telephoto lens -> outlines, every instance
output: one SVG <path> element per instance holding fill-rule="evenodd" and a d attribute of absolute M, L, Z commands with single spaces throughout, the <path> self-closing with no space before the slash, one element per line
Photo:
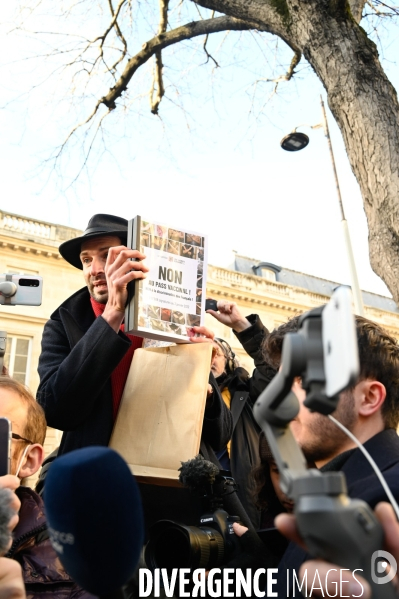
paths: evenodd
<path fill-rule="evenodd" d="M 145 559 L 148 567 L 153 570 L 157 568 L 164 568 L 169 572 L 175 568 L 189 568 L 193 570 L 199 568 L 211 569 L 229 561 L 240 551 L 238 540 L 233 531 L 232 524 L 240 519 L 229 515 L 224 510 L 218 509 L 213 513 L 207 514 L 201 517 L 200 521 L 202 525 L 198 527 L 185 525 L 166 520 L 159 521 L 150 529 L 150 538 L 145 551 Z"/>

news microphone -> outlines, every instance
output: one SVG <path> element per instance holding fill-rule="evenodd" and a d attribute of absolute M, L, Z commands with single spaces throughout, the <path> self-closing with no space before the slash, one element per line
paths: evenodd
<path fill-rule="evenodd" d="M 11 505 L 13 497 L 13 491 L 7 488 L 0 488 L 0 556 L 2 556 L 6 553 L 10 546 L 10 542 L 12 537 L 9 528 L 9 524 L 11 519 L 16 513 Z"/>
<path fill-rule="evenodd" d="M 127 464 L 117 452 L 108 448 L 95 446 L 73 451 L 55 459 L 48 472 L 44 492 L 44 500 L 51 542 L 66 570 L 82 588 L 97 596 L 120 597 L 121 588 L 133 575 L 137 566 L 144 539 L 144 527 L 141 500 L 137 484 Z"/>
<path fill-rule="evenodd" d="M 221 470 L 214 464 L 199 454 L 194 458 L 183 463 L 179 469 L 180 472 L 179 479 L 181 483 L 192 491 L 198 494 L 202 494 L 202 498 L 214 502 L 220 499 L 224 508 L 230 515 L 234 515 L 239 517 L 242 524 L 252 531 L 256 531 L 252 523 L 236 493 L 236 483 L 229 472 Z M 216 509 L 216 505 L 205 506 L 205 510 Z"/>
<path fill-rule="evenodd" d="M 194 458 L 181 463 L 179 479 L 181 483 L 192 491 L 198 492 L 209 485 L 214 485 L 216 478 L 220 471 L 216 465 L 205 459 L 200 453 Z"/>

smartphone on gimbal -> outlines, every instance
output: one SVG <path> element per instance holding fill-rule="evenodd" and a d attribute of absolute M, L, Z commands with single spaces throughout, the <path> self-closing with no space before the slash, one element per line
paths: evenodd
<path fill-rule="evenodd" d="M 326 396 L 332 397 L 357 382 L 359 367 L 358 346 L 354 316 L 352 310 L 352 298 L 350 289 L 343 286 L 336 289 L 330 301 L 324 308 L 322 314 L 322 337 L 326 386 Z"/>
<path fill-rule="evenodd" d="M 0 305 L 24 305 L 39 306 L 42 302 L 42 291 L 43 281 L 41 276 L 10 274 L 0 274 Z"/>

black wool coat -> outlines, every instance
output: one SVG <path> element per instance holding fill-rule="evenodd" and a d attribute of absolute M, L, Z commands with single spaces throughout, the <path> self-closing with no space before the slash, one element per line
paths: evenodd
<path fill-rule="evenodd" d="M 44 328 L 41 352 L 38 369 L 40 381 L 36 399 L 44 409 L 48 425 L 64 431 L 58 455 L 77 449 L 93 445 L 107 446 L 112 432 L 113 425 L 111 375 L 131 345 L 129 338 L 122 332 L 116 333 L 101 316 L 96 319 L 90 301 L 90 296 L 87 288 L 83 288 L 66 300 L 51 316 Z M 214 400 L 212 406 L 206 409 L 202 435 L 202 440 L 217 450 L 224 446 L 230 438 L 232 429 L 232 417 L 221 397 L 213 375 L 210 376 L 210 383 L 214 389 Z"/>
<path fill-rule="evenodd" d="M 259 445 L 259 435 L 261 430 L 253 415 L 253 407 L 260 394 L 276 374 L 276 370 L 266 363 L 263 356 L 262 345 L 269 332 L 256 314 L 246 317 L 252 325 L 241 333 L 236 333 L 236 336 L 249 356 L 254 360 L 255 368 L 251 376 L 244 368 L 236 368 L 232 374 L 219 384 L 220 389 L 227 387 L 231 396 L 231 403 L 230 408 L 233 418 L 233 431 L 230 449 L 230 467 L 233 477 L 238 485 L 238 496 L 255 528 L 260 528 L 260 512 L 254 504 L 254 487 L 253 470 L 260 464 Z"/>
<path fill-rule="evenodd" d="M 341 455 L 334 460 L 320 470 L 340 470 L 345 474 L 349 497 L 363 500 L 373 508 L 381 501 L 389 501 L 381 484 L 374 471 L 359 448 L 346 452 L 348 458 L 342 453 L 343 463 L 337 468 L 332 467 L 335 461 L 339 463 Z M 363 444 L 381 471 L 395 499 L 399 502 L 399 437 L 395 430 L 387 429 L 377 434 Z M 278 567 L 278 579 L 277 590 L 279 599 L 289 596 L 303 597 L 296 588 L 296 595 L 287 593 L 287 570 L 289 570 L 289 580 L 292 585 L 293 569 L 298 573 L 299 568 L 304 562 L 312 557 L 302 549 L 294 543 L 290 543 Z"/>

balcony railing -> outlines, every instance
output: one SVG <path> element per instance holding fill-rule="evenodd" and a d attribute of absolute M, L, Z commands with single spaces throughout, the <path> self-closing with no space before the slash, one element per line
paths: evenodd
<path fill-rule="evenodd" d="M 76 237 L 81 234 L 80 230 L 53 224 L 38 220 L 32 219 L 6 212 L 0 210 L 0 230 L 6 231 L 14 234 L 26 236 L 26 238 L 37 238 L 57 243 Z"/>

